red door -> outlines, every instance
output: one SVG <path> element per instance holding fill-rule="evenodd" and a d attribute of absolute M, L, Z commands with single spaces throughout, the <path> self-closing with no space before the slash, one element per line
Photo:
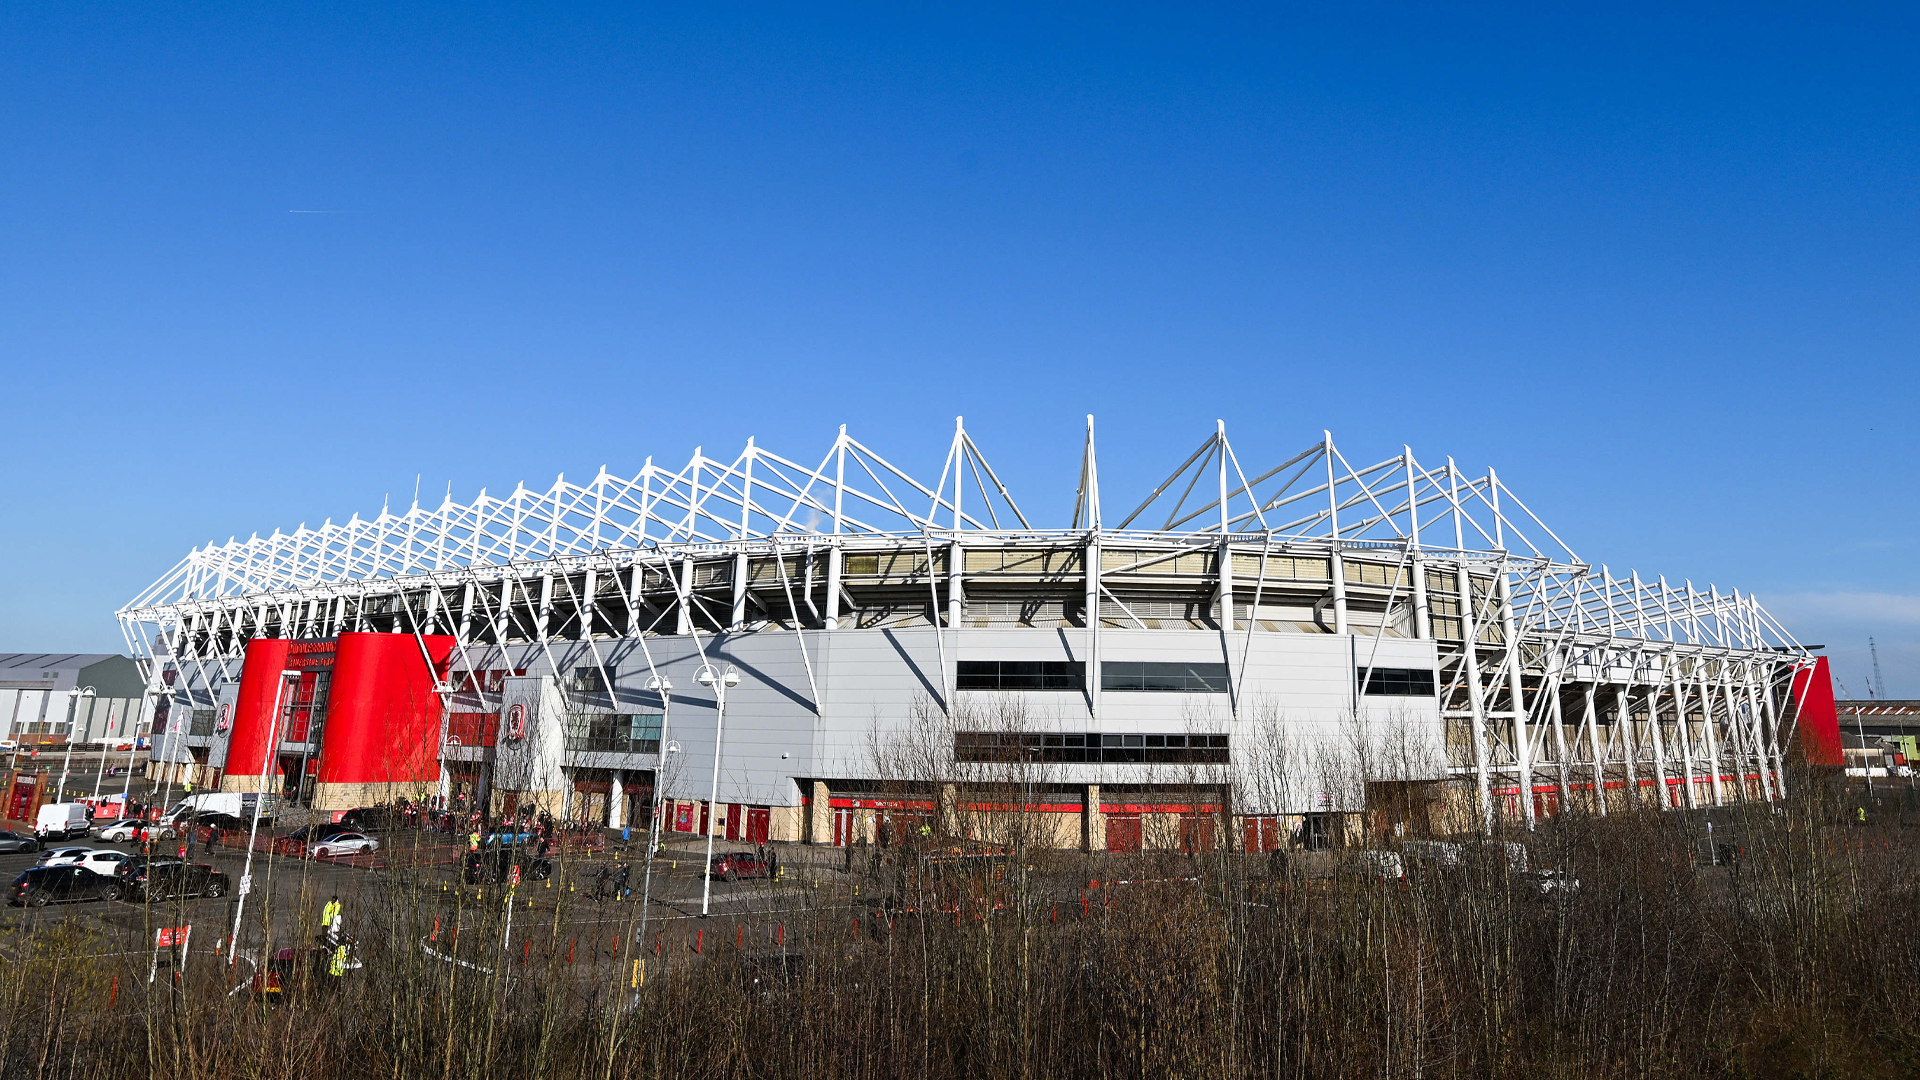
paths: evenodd
<path fill-rule="evenodd" d="M 833 846 L 846 846 L 852 842 L 853 836 L 854 810 L 848 807 L 835 807 L 833 811 Z"/>
<path fill-rule="evenodd" d="M 737 841 L 741 838 L 739 834 L 739 815 L 737 806 L 729 804 L 724 806 L 722 811 L 725 815 L 725 838 L 730 841 Z"/>
<path fill-rule="evenodd" d="M 1136 814 L 1112 814 L 1106 816 L 1106 845 L 1108 851 L 1125 853 L 1138 852 L 1142 849 L 1142 819 Z"/>
<path fill-rule="evenodd" d="M 1214 849 L 1215 833 L 1215 820 L 1211 815 L 1199 814 L 1187 814 L 1180 818 L 1181 845 L 1182 851 L 1190 854 L 1210 852 Z"/>
<path fill-rule="evenodd" d="M 1279 846 L 1279 832 L 1277 819 L 1272 817 L 1250 817 L 1245 820 L 1244 850 L 1250 853 L 1275 851 Z"/>
<path fill-rule="evenodd" d="M 700 809 L 700 814 L 698 835 L 709 835 L 710 812 L 711 808 L 710 804 L 702 803 Z"/>
<path fill-rule="evenodd" d="M 770 829 L 770 808 L 762 806 L 746 809 L 746 840 L 755 843 L 767 843 Z"/>
<path fill-rule="evenodd" d="M 692 805 L 683 803 L 676 806 L 674 828 L 678 832 L 690 832 L 693 826 Z"/>

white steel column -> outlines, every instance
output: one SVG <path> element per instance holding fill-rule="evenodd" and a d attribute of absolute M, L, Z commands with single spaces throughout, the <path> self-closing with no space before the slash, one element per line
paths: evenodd
<path fill-rule="evenodd" d="M 744 457 L 743 478 L 739 536 L 735 539 L 741 544 L 741 550 L 736 553 L 733 566 L 732 596 L 730 628 L 736 632 L 745 626 L 749 568 L 749 560 L 745 545 L 749 534 L 753 484 L 752 469 L 755 453 L 754 440 L 749 436 Z"/>
<path fill-rule="evenodd" d="M 682 555 L 679 569 L 681 580 L 677 598 L 676 635 L 686 635 L 693 632 L 692 606 L 692 591 L 694 584 L 694 559 L 689 555 Z"/>
<path fill-rule="evenodd" d="M 1499 566 L 1496 580 L 1495 597 L 1500 605 L 1510 699 L 1512 740 L 1520 790 L 1523 819 L 1530 830 L 1535 824 L 1531 752 L 1530 717 L 1524 694 L 1521 651 L 1512 610 L 1510 582 L 1511 565 L 1503 560 Z"/>
<path fill-rule="evenodd" d="M 1591 757 L 1594 788 L 1594 804 L 1597 814 L 1604 817 L 1608 812 L 1605 790 L 1605 779 L 1604 756 L 1598 736 L 1596 700 L 1597 682 L 1589 681 L 1583 695 L 1584 722 L 1588 738 Z M 1595 672 L 1596 679 L 1599 673 Z"/>
<path fill-rule="evenodd" d="M 1461 675 L 1468 688 L 1477 787 L 1482 813 L 1482 832 L 1493 832 L 1495 812 L 1491 797 L 1487 739 L 1487 720 L 1475 642 L 1478 632 L 1472 600 L 1470 574 L 1466 562 L 1456 563 L 1455 573 L 1461 596 L 1461 621 L 1463 640 Z"/>
<path fill-rule="evenodd" d="M 1330 532 L 1329 563 L 1335 620 L 1334 633 L 1343 635 L 1349 632 L 1348 611 L 1338 512 L 1338 499 L 1335 487 L 1334 454 L 1330 432 L 1323 431 L 1323 454 L 1325 458 Z"/>
<path fill-rule="evenodd" d="M 1430 607 L 1421 545 L 1418 501 L 1414 477 L 1414 462 L 1410 447 L 1403 446 L 1403 460 L 1405 472 L 1409 523 L 1408 536 L 1410 546 L 1408 551 L 1409 571 L 1412 575 L 1412 595 L 1414 603 L 1414 632 L 1417 639 L 1432 640 Z"/>
<path fill-rule="evenodd" d="M 827 590 L 825 625 L 831 631 L 838 628 L 842 587 L 843 559 L 840 538 L 843 528 L 843 506 L 846 442 L 845 426 L 842 424 L 835 453 L 836 465 L 833 517 L 833 541 L 828 551 Z"/>

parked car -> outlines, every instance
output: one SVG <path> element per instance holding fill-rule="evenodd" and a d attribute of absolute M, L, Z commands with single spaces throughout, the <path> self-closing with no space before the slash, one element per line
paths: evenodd
<path fill-rule="evenodd" d="M 751 852 L 740 851 L 714 855 L 709 874 L 731 882 L 742 877 L 771 877 L 773 864 Z"/>
<path fill-rule="evenodd" d="M 224 835 L 245 834 L 252 828 L 253 821 L 222 813 L 205 813 L 195 816 L 192 827 L 196 838 L 204 843 L 210 843 L 215 829 Z"/>
<path fill-rule="evenodd" d="M 380 846 L 378 841 L 362 833 L 352 832 L 341 832 L 309 845 L 308 855 L 314 858 L 328 858 L 376 852 Z"/>
<path fill-rule="evenodd" d="M 40 843 L 38 839 L 29 834 L 18 833 L 4 830 L 0 830 L 0 853 L 34 852 L 40 848 Z"/>
<path fill-rule="evenodd" d="M 128 774 L 131 770 L 126 766 L 112 766 L 106 772 L 106 777 L 120 777 Z"/>
<path fill-rule="evenodd" d="M 71 864 L 98 875 L 108 877 L 115 876 L 119 866 L 130 857 L 127 853 L 111 849 L 95 849 L 88 852 L 81 858 Z"/>
<path fill-rule="evenodd" d="M 1542 869 L 1530 872 L 1526 876 L 1531 891 L 1542 897 L 1552 897 L 1555 893 L 1571 895 L 1580 891 L 1580 881 L 1563 871 L 1555 869 Z"/>
<path fill-rule="evenodd" d="M 274 847 L 279 854 L 294 855 L 308 854 L 311 845 L 351 831 L 337 825 L 327 824 L 304 826 L 275 838 Z"/>
<path fill-rule="evenodd" d="M 71 865 L 77 862 L 85 855 L 94 849 L 82 846 L 61 846 L 43 850 L 38 860 L 38 865 L 43 866 Z"/>
<path fill-rule="evenodd" d="M 130 842 L 137 839 L 144 822 L 138 819 L 125 819 L 103 828 L 98 835 L 100 840 L 111 842 Z"/>
<path fill-rule="evenodd" d="M 188 863 L 176 858 L 165 860 L 151 860 L 116 879 L 125 887 L 127 898 L 137 902 L 187 897 L 217 898 L 225 894 L 231 885 L 228 876 L 207 864 Z"/>
<path fill-rule="evenodd" d="M 94 874 L 78 866 L 35 866 L 21 873 L 14 881 L 9 903 L 40 907 L 51 903 L 103 899 L 114 895 L 115 880 Z"/>
<path fill-rule="evenodd" d="M 397 808 L 389 806 L 374 806 L 349 809 L 339 814 L 335 822 L 342 828 L 364 833 L 388 831 L 401 827 L 404 823 L 402 812 Z"/>

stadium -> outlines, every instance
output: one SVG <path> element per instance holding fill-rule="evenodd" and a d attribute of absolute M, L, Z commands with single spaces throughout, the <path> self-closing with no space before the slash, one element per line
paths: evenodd
<path fill-rule="evenodd" d="M 1838 739 L 1827 669 L 1750 595 L 1613 571 L 1579 557 L 1495 475 L 1419 460 L 1409 448 L 1356 468 L 1327 434 L 1284 462 L 1244 469 L 1220 424 L 1160 485 L 1104 506 L 1090 417 L 1071 521 L 1034 525 L 960 422 L 934 482 L 917 480 L 841 430 L 812 466 L 749 443 L 728 462 L 695 451 L 686 464 L 488 496 L 196 548 L 118 614 L 148 686 L 153 776 L 238 790 L 276 790 L 321 810 L 415 797 L 506 814 L 535 805 L 567 820 L 824 844 L 864 843 L 907 828 L 985 834 L 1022 821 L 1049 844 L 1095 850 L 1330 841 L 1355 829 L 1459 831 L 1533 822 L 1568 808 L 1697 807 L 1782 797 L 1790 753 L 1837 763 Z"/>

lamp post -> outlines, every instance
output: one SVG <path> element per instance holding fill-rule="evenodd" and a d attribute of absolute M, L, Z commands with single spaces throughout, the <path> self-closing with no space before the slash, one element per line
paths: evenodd
<path fill-rule="evenodd" d="M 658 761 L 654 774 L 653 791 L 650 796 L 650 823 L 646 861 L 643 878 L 643 893 L 641 919 L 636 941 L 644 942 L 650 902 L 651 872 L 658 845 L 662 802 L 662 781 L 668 754 L 676 751 L 666 739 L 667 719 L 670 708 L 672 684 L 668 679 L 656 675 L 649 678 L 645 689 L 661 696 L 663 708 Z"/>
<path fill-rule="evenodd" d="M 723 734 L 727 689 L 738 685 L 740 678 L 735 666 L 729 665 L 724 673 L 716 673 L 711 664 L 703 663 L 696 676 L 696 680 L 700 685 L 713 688 L 716 694 L 716 724 L 713 773 L 707 809 L 707 827 L 706 862 L 703 886 L 701 917 L 707 917 L 709 912 L 712 872 L 713 834 L 717 822 L 714 814 Z"/>
<path fill-rule="evenodd" d="M 126 776 L 123 781 L 122 815 L 125 814 L 130 803 L 130 785 L 138 748 L 140 718 L 137 716 L 131 726 L 129 741 L 129 759 Z M 145 697 L 154 699 L 157 713 L 157 700 L 168 695 L 169 691 L 157 688 L 150 688 L 145 691 Z M 152 722 L 148 721 L 149 751 L 152 746 Z M 145 715 L 145 707 L 143 703 L 141 715 Z"/>
<path fill-rule="evenodd" d="M 100 750 L 96 765 L 96 781 L 93 793 L 93 797 L 97 803 L 103 778 L 107 768 L 107 752 L 110 745 L 110 739 L 103 738 L 100 742 Z M 112 725 L 112 708 L 110 704 L 107 718 L 106 731 L 110 733 Z"/>
<path fill-rule="evenodd" d="M 68 691 L 69 697 L 69 715 L 66 727 L 65 740 L 65 753 L 63 759 L 63 767 L 56 793 L 57 801 L 65 802 L 65 786 L 70 768 L 74 731 L 77 720 L 77 701 L 82 697 L 92 699 L 96 693 L 95 688 L 91 686 L 74 688 Z"/>
<path fill-rule="evenodd" d="M 300 678 L 301 672 L 294 670 L 282 670 L 277 680 L 273 706 L 270 715 L 268 737 L 262 759 L 259 786 L 249 834 L 249 843 L 242 876 L 239 883 L 232 931 L 229 937 L 229 966 L 235 962 L 237 950 L 237 938 L 247 897 L 251 889 L 251 872 L 258 827 L 266 797 L 266 788 L 270 765 L 275 759 L 279 739 L 280 703 L 287 680 Z"/>

